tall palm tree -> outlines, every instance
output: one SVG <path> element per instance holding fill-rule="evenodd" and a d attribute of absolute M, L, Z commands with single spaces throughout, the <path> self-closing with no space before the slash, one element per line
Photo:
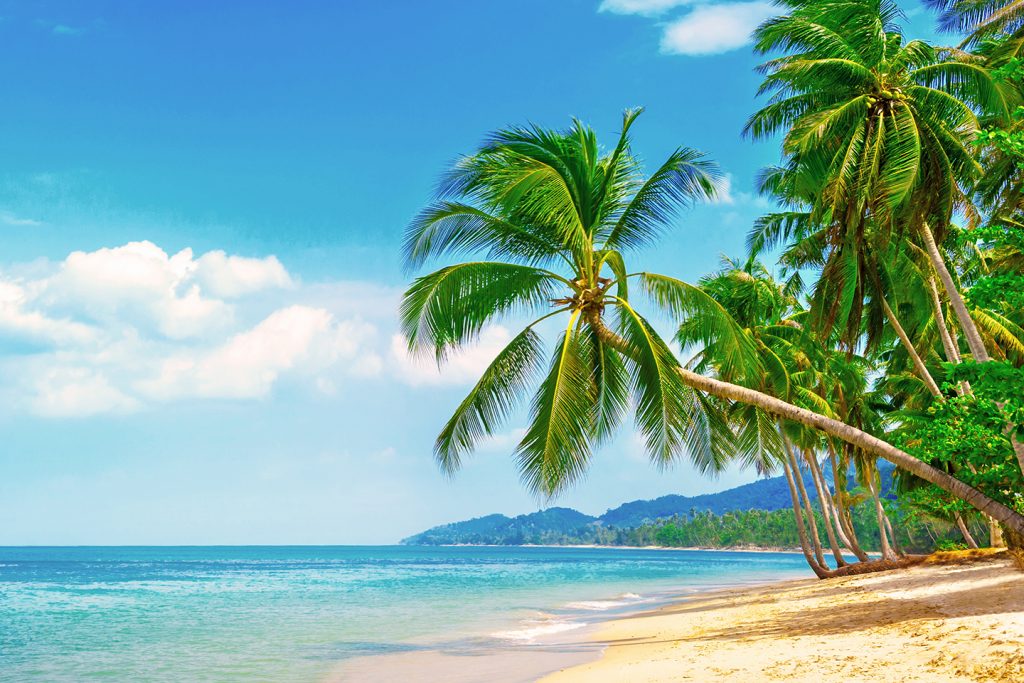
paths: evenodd
<path fill-rule="evenodd" d="M 401 309 L 402 327 L 413 350 L 429 350 L 440 362 L 452 351 L 472 341 L 488 323 L 503 315 L 532 313 L 537 315 L 496 357 L 441 431 L 434 450 L 442 469 L 452 473 L 466 454 L 513 412 L 521 395 L 537 381 L 526 434 L 515 451 L 523 481 L 540 495 L 554 496 L 586 471 L 593 449 L 611 434 L 634 399 L 636 423 L 652 459 L 666 464 L 687 451 L 699 467 L 710 469 L 728 455 L 731 435 L 725 420 L 704 393 L 724 401 L 748 402 L 777 416 L 815 428 L 893 462 L 1024 532 L 1024 517 L 961 482 L 868 433 L 764 393 L 701 374 L 681 366 L 666 343 L 630 300 L 633 282 L 657 305 L 681 321 L 693 317 L 735 339 L 721 360 L 728 367 L 745 367 L 748 374 L 762 371 L 752 343 L 721 306 L 696 287 L 667 276 L 626 270 L 625 253 L 656 242 L 681 206 L 713 196 L 718 171 L 693 149 L 679 148 L 650 176 L 644 177 L 629 145 L 629 132 L 640 111 L 626 111 L 619 139 L 611 151 L 603 154 L 591 129 L 577 121 L 565 132 L 535 127 L 513 128 L 493 133 L 478 151 L 458 162 L 442 181 L 437 198 L 409 225 L 404 246 L 407 266 L 417 268 L 430 258 L 485 253 L 491 260 L 458 262 L 416 279 L 405 294 Z M 561 331 L 545 371 L 539 325 L 561 317 Z"/>
<path fill-rule="evenodd" d="M 784 51 L 761 66 L 766 75 L 760 93 L 770 95 L 769 103 L 751 117 L 745 131 L 758 139 L 782 132 L 789 183 L 811 197 L 811 222 L 823 230 L 823 244 L 847 256 L 834 264 L 844 273 L 856 272 L 869 248 L 881 253 L 890 239 L 916 238 L 923 245 L 959 319 L 972 353 L 978 361 L 988 360 L 986 348 L 938 248 L 956 209 L 972 209 L 965 193 L 982 172 L 970 146 L 979 128 L 978 111 L 1007 118 L 1018 97 L 1011 86 L 996 80 L 984 65 L 970 59 L 951 59 L 949 53 L 919 40 L 906 41 L 898 28 L 902 14 L 893 0 L 794 0 L 785 4 L 788 13 L 765 22 L 755 31 L 756 49 L 764 54 Z"/>

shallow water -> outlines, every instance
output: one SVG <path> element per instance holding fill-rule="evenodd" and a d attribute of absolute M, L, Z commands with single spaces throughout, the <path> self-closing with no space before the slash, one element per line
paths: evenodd
<path fill-rule="evenodd" d="M 0 548 L 0 681 L 287 681 L 372 680 L 373 672 L 411 661 L 418 672 L 458 656 L 464 680 L 496 680 L 486 668 L 508 671 L 507 657 L 524 657 L 547 670 L 590 654 L 572 637 L 599 620 L 651 607 L 673 595 L 722 586 L 810 576 L 802 557 L 795 554 L 569 548 L 383 547 L 252 547 Z"/>

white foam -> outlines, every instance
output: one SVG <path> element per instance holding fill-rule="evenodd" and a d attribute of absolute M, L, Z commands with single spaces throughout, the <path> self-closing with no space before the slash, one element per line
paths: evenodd
<path fill-rule="evenodd" d="M 575 630 L 586 626 L 586 622 L 557 621 L 549 620 L 528 620 L 521 623 L 526 627 L 520 629 L 491 633 L 491 637 L 503 640 L 510 640 L 520 642 L 527 642 L 532 641 L 540 637 Z"/>
<path fill-rule="evenodd" d="M 565 609 L 592 611 L 604 611 L 618 607 L 622 607 L 642 599 L 641 596 L 634 593 L 625 593 L 612 600 L 595 600 L 570 602 L 563 605 Z"/>
<path fill-rule="evenodd" d="M 567 609 L 591 611 L 604 611 L 629 604 L 625 601 L 609 600 L 597 600 L 593 601 L 580 601 L 567 603 L 563 606 Z"/>

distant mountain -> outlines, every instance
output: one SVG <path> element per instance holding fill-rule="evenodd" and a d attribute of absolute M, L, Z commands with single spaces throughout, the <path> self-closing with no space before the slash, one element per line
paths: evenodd
<path fill-rule="evenodd" d="M 791 507 L 790 494 L 784 476 L 759 480 L 717 493 L 694 496 L 668 495 L 651 500 L 632 501 L 609 510 L 597 518 L 569 508 L 555 507 L 514 517 L 496 514 L 438 526 L 402 540 L 403 545 L 490 544 L 514 545 L 548 539 L 555 542 L 568 535 L 578 535 L 581 530 L 593 526 L 626 529 L 678 515 L 689 515 L 691 511 L 710 512 L 719 515 L 735 511 L 757 509 L 771 511 Z M 882 491 L 888 495 L 894 467 L 881 460 L 878 465 L 882 476 Z M 813 483 L 807 478 L 806 485 L 811 499 L 816 499 Z"/>
<path fill-rule="evenodd" d="M 694 496 L 668 495 L 651 500 L 639 500 L 626 503 L 608 511 L 598 519 L 606 525 L 625 528 L 638 526 L 643 523 L 680 514 L 688 514 L 691 510 L 704 511 L 720 514 L 737 510 L 761 509 L 770 511 L 791 506 L 788 484 L 782 476 L 757 481 L 717 493 Z M 808 487 L 808 493 L 817 499 L 812 487 Z"/>
<path fill-rule="evenodd" d="M 569 508 L 554 507 L 511 518 L 500 513 L 435 527 L 421 533 L 402 540 L 401 544 L 418 545 L 485 544 L 515 545 L 524 543 L 526 539 L 547 533 L 568 534 L 588 525 L 597 522 L 596 518 Z"/>

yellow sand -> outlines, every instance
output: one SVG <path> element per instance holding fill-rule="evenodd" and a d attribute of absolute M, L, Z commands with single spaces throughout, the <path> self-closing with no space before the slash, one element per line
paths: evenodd
<path fill-rule="evenodd" d="M 792 683 L 873 681 L 937 683 L 957 681 L 1024 681 L 1024 576 L 1004 553 L 1003 557 L 962 565 L 923 565 L 908 569 L 823 581 L 805 580 L 734 591 L 721 591 L 674 605 L 651 614 L 610 622 L 595 636 L 609 645 L 601 660 L 562 671 L 541 679 L 546 683 L 629 683 L 695 681 L 787 681 Z"/>

